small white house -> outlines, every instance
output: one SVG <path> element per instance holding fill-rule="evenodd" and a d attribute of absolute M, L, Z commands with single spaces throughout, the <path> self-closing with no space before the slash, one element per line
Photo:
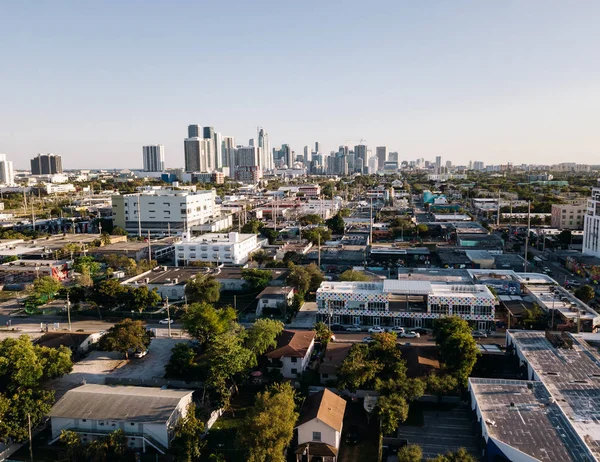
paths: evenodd
<path fill-rule="evenodd" d="M 315 331 L 308 331 L 285 330 L 278 336 L 276 349 L 269 352 L 266 355 L 270 362 L 268 368 L 277 368 L 285 378 L 298 378 L 308 366 L 312 352 L 314 348 Z"/>
<path fill-rule="evenodd" d="M 297 427 L 299 445 L 295 451 L 298 462 L 302 461 L 304 455 L 308 461 L 313 457 L 320 457 L 323 462 L 336 462 L 340 446 L 346 402 L 345 400 L 327 389 L 312 395 L 305 400 Z"/>
<path fill-rule="evenodd" d="M 144 453 L 148 445 L 163 454 L 167 451 L 174 436 L 174 430 L 180 418 L 185 417 L 188 407 L 192 400 L 192 390 L 177 390 L 143 387 L 87 384 L 69 391 L 54 405 L 49 414 L 51 420 L 52 444 L 59 439 L 62 430 L 70 430 L 80 434 L 84 443 L 103 437 L 118 429 L 122 430 L 127 438 L 127 447 L 143 449 Z"/>
<path fill-rule="evenodd" d="M 283 312 L 292 305 L 294 297 L 294 289 L 288 286 L 280 287 L 272 286 L 268 286 L 255 298 L 258 300 L 256 314 L 257 316 L 261 316 L 265 308 L 278 309 Z"/>

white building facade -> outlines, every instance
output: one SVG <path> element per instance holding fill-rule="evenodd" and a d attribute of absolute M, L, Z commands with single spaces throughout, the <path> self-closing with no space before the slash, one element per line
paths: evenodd
<path fill-rule="evenodd" d="M 431 326 L 433 320 L 452 315 L 456 315 L 470 322 L 479 329 L 489 329 L 494 321 L 496 299 L 487 287 L 481 284 L 463 285 L 433 284 L 427 281 L 388 280 L 381 282 L 323 282 L 317 292 L 317 307 L 319 320 L 328 321 L 331 316 L 331 323 L 371 326 L 403 326 L 410 327 Z"/>
<path fill-rule="evenodd" d="M 587 208 L 584 223 L 584 232 L 582 253 L 585 254 L 600 257 L 600 187 L 592 188 L 592 197 L 587 202 Z"/>
<path fill-rule="evenodd" d="M 143 146 L 143 170 L 146 172 L 164 172 L 164 145 L 150 145 L 148 146 Z"/>
<path fill-rule="evenodd" d="M 113 224 L 120 227 L 133 234 L 144 236 L 148 234 L 182 233 L 194 226 L 204 224 L 220 214 L 220 208 L 215 202 L 216 194 L 214 190 L 192 192 L 168 189 L 148 189 L 136 194 L 117 195 L 112 196 Z"/>
<path fill-rule="evenodd" d="M 14 185 L 14 174 L 13 165 L 12 161 L 8 161 L 6 158 L 6 154 L 0 154 L 0 184 L 7 185 Z"/>
<path fill-rule="evenodd" d="M 224 234 L 208 233 L 194 238 L 187 232 L 182 235 L 182 241 L 175 245 L 175 258 L 177 266 L 182 266 L 194 261 L 210 262 L 218 264 L 243 265 L 249 260 L 249 256 L 255 251 L 261 248 L 265 242 L 264 238 L 259 240 L 258 235 L 254 234 L 242 234 L 235 232 Z"/>

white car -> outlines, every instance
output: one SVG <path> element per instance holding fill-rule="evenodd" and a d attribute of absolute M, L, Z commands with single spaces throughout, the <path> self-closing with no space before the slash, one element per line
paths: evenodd
<path fill-rule="evenodd" d="M 368 329 L 369 334 L 370 333 L 384 333 L 385 331 L 385 329 L 379 326 L 375 326 Z"/>
<path fill-rule="evenodd" d="M 172 324 L 174 320 L 166 318 L 161 320 L 160 319 L 159 324 Z"/>
<path fill-rule="evenodd" d="M 399 334 L 401 334 L 405 332 L 405 329 L 402 327 L 394 326 L 387 331 L 389 332 L 393 332 Z"/>
<path fill-rule="evenodd" d="M 347 328 L 346 327 L 346 332 L 360 332 L 362 331 L 361 327 L 357 325 L 354 325 Z"/>
<path fill-rule="evenodd" d="M 400 337 L 405 338 L 419 338 L 420 336 L 420 334 L 419 333 L 408 331 L 410 332 L 404 332 L 400 334 Z"/>
<path fill-rule="evenodd" d="M 149 350 L 139 350 L 134 353 L 135 358 L 141 358 L 147 355 L 148 351 Z"/>

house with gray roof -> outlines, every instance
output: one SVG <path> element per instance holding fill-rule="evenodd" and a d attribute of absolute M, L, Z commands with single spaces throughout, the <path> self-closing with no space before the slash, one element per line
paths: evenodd
<path fill-rule="evenodd" d="M 54 405 L 49 414 L 51 422 L 52 443 L 59 439 L 62 430 L 80 433 L 83 443 L 88 443 L 95 439 L 105 436 L 116 430 L 122 430 L 127 438 L 127 445 L 131 448 L 140 448 L 144 453 L 149 445 L 163 455 L 167 451 L 174 436 L 174 430 L 180 418 L 185 417 L 188 407 L 192 400 L 192 391 L 128 386 L 115 386 L 92 384 L 86 384 L 69 391 Z"/>

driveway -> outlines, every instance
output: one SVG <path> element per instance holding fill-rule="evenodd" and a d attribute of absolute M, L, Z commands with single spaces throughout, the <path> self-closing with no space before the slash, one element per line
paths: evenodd
<path fill-rule="evenodd" d="M 111 377 L 122 378 L 140 379 L 145 380 L 164 377 L 165 371 L 165 367 L 170 358 L 172 348 L 178 343 L 189 341 L 184 339 L 161 338 L 157 337 L 152 340 L 147 355 L 142 358 L 132 358 L 123 366 L 113 371 L 110 375 Z"/>

